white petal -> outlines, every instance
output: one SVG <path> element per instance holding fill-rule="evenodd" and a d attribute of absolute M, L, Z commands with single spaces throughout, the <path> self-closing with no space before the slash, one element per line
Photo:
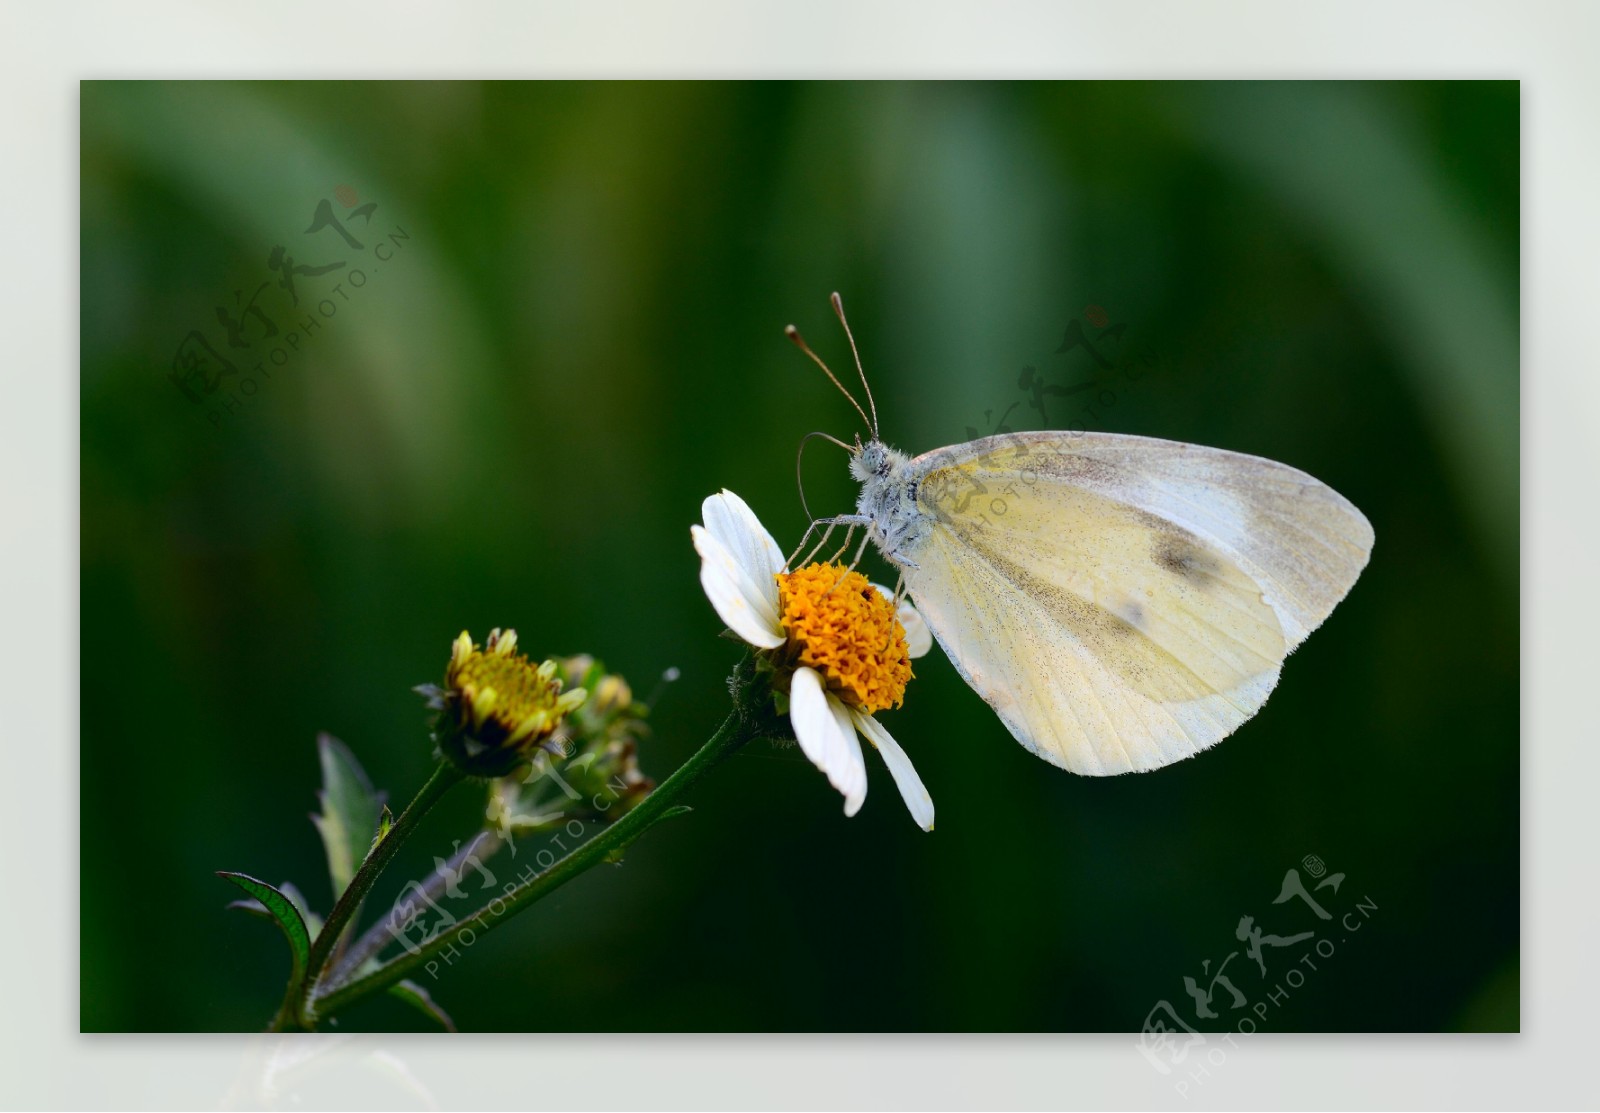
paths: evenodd
<path fill-rule="evenodd" d="M 909 656 L 914 659 L 919 658 L 927 654 L 933 646 L 933 637 L 924 619 L 912 604 L 906 601 L 902 601 L 896 613 L 906 633 Z"/>
<path fill-rule="evenodd" d="M 933 642 L 932 635 L 920 614 L 908 600 L 902 600 L 897 607 L 897 617 L 905 631 L 910 658 L 921 658 L 931 650 Z M 872 584 L 874 588 L 889 601 L 893 602 L 895 593 L 881 584 Z"/>
<path fill-rule="evenodd" d="M 705 527 L 739 562 L 753 582 L 758 585 L 776 610 L 778 603 L 778 591 L 774 575 L 784 570 L 784 558 L 775 541 L 746 503 L 732 491 L 723 491 L 702 501 L 702 517 Z"/>
<path fill-rule="evenodd" d="M 736 559 L 705 529 L 697 525 L 690 528 L 695 547 L 702 559 L 700 578 L 703 588 L 718 614 L 731 629 L 748 643 L 763 648 L 772 648 L 782 645 L 786 639 L 779 624 L 774 604 L 755 588 Z"/>
<path fill-rule="evenodd" d="M 926 831 L 932 831 L 934 824 L 934 806 L 929 794 L 904 751 L 875 718 L 855 710 L 852 714 L 855 725 L 881 754 L 914 820 Z"/>
<path fill-rule="evenodd" d="M 838 736 L 843 740 L 845 747 L 845 760 L 854 773 L 855 779 L 848 790 L 843 790 L 846 798 L 844 808 L 846 816 L 853 817 L 865 802 L 868 785 L 864 759 L 850 710 L 835 695 L 827 694 L 828 707 L 834 716 Z"/>
<path fill-rule="evenodd" d="M 790 703 L 791 723 L 804 754 L 828 777 L 831 784 L 845 796 L 845 814 L 852 817 L 864 803 L 867 782 L 864 759 L 848 709 L 826 691 L 819 675 L 811 668 L 799 668 L 791 680 Z"/>

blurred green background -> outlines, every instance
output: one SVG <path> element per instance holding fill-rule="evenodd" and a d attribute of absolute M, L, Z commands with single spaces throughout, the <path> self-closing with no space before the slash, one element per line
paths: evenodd
<path fill-rule="evenodd" d="M 1291 660 L 1265 711 L 1212 752 L 1152 775 L 1077 779 L 1025 753 L 937 652 L 921 663 L 904 710 L 886 717 L 937 801 L 938 831 L 917 831 L 879 762 L 858 818 L 796 750 L 750 749 L 695 789 L 694 810 L 479 943 L 429 987 L 465 1030 L 1135 1030 L 1163 998 L 1195 1022 L 1182 982 L 1232 952 L 1241 915 L 1282 934 L 1315 927 L 1298 904 L 1274 906 L 1285 871 L 1313 853 L 1347 878 L 1330 906 L 1376 905 L 1359 934 L 1323 929 L 1338 949 L 1261 1021 L 1262 1031 L 1512 1029 L 1519 1023 L 1518 424 L 1519 87 L 1514 83 L 1270 84 L 154 84 L 82 85 L 81 1024 L 85 1030 L 253 1030 L 274 1011 L 288 963 L 276 931 L 234 911 L 218 868 L 298 883 L 323 913 L 331 902 L 313 811 L 318 730 L 342 737 L 399 804 L 431 766 L 417 683 L 438 679 L 456 632 L 514 625 L 530 653 L 595 652 L 647 694 L 667 666 L 683 674 L 660 698 L 642 763 L 664 777 L 720 722 L 735 653 L 701 592 L 688 529 L 707 493 L 736 489 L 786 545 L 803 529 L 793 456 L 805 431 L 854 432 L 853 412 L 780 332 L 792 320 L 836 367 L 849 361 L 825 297 L 842 291 L 892 444 L 916 453 L 994 429 L 1084 426 L 1216 445 L 1286 461 L 1332 484 L 1372 519 L 1374 561 L 1330 620 Z M 475 823 L 479 798 L 464 788 L 440 807 L 378 889 L 387 898 Z M 239 370 L 195 403 L 168 376 L 194 331 Z M 1140 353 L 1138 379 L 1056 348 L 1092 306 L 1126 331 L 1101 345 L 1108 364 Z M 812 508 L 837 513 L 854 500 L 841 453 L 815 444 L 805 462 Z M 386 998 L 350 1011 L 342 1028 L 425 1029 L 426 1020 Z M 1054 385 L 1101 383 L 1036 410 L 1018 384 L 1024 366 Z M 1253 1003 L 1270 988 L 1241 954 L 1227 970 Z M 303 269 L 295 279 L 296 308 L 268 261 L 279 246 Z M 1275 984 L 1301 950 L 1268 951 Z M 244 324 L 233 349 L 217 307 Z"/>

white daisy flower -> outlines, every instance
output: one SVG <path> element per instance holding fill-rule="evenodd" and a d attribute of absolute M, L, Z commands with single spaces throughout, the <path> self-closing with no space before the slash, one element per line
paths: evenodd
<path fill-rule="evenodd" d="M 839 566 L 815 563 L 790 574 L 773 538 L 739 496 L 725 490 L 703 501 L 703 524 L 690 527 L 695 547 L 702 560 L 700 580 L 719 617 L 742 639 L 766 654 L 775 667 L 779 691 L 787 684 L 790 722 L 802 750 L 845 797 L 844 814 L 854 816 L 864 802 L 868 780 L 858 733 L 880 752 L 914 820 L 925 830 L 932 830 L 935 807 L 904 751 L 873 716 L 876 711 L 899 706 L 911 673 L 910 660 L 930 651 L 932 636 L 915 608 L 905 601 L 895 608 L 891 591 Z"/>

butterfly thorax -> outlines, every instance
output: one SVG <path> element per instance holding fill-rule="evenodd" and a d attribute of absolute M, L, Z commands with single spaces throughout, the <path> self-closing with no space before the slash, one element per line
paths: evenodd
<path fill-rule="evenodd" d="M 885 557 L 894 563 L 915 567 L 914 553 L 931 529 L 932 519 L 918 505 L 918 477 L 910 457 L 874 439 L 862 447 L 850 460 L 851 475 L 862 485 L 857 504 L 858 515 L 870 521 L 871 539 Z"/>

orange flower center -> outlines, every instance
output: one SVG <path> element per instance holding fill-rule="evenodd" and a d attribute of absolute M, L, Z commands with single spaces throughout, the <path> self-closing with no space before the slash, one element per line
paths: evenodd
<path fill-rule="evenodd" d="M 781 623 L 796 664 L 809 667 L 821 674 L 828 688 L 846 703 L 869 714 L 902 704 L 907 681 L 913 676 L 905 633 L 893 605 L 859 573 L 834 564 L 812 564 L 793 573 L 776 575 L 780 592 Z"/>

